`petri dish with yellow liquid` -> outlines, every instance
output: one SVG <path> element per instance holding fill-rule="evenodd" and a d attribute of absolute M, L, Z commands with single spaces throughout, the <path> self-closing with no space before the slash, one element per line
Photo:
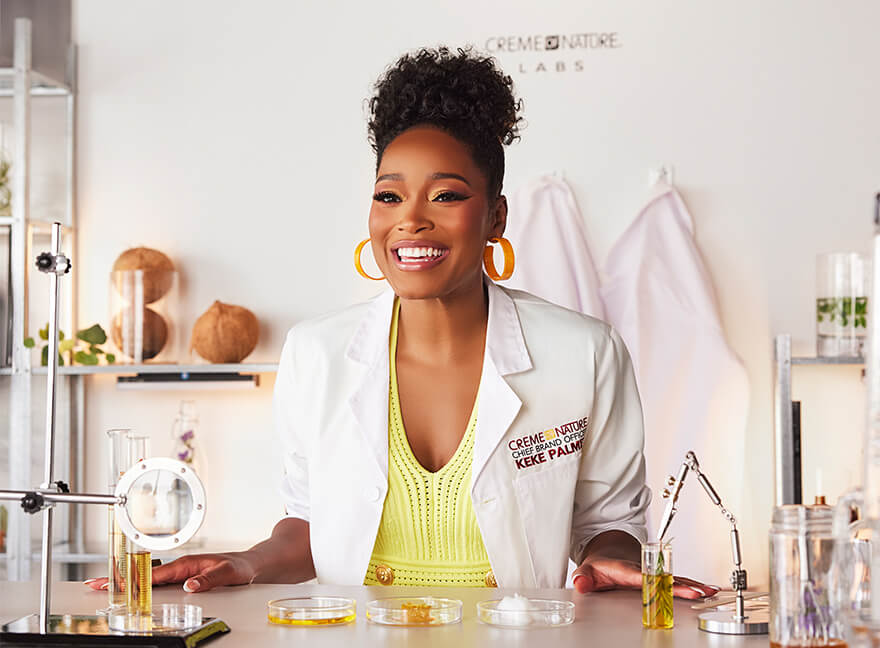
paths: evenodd
<path fill-rule="evenodd" d="M 460 622 L 462 617 L 462 601 L 455 599 L 429 597 L 395 597 L 373 600 L 367 604 L 366 613 L 368 620 L 374 623 L 385 625 L 413 627 L 446 625 Z"/>
<path fill-rule="evenodd" d="M 272 600 L 267 603 L 269 622 L 273 624 L 295 626 L 321 626 L 345 624 L 354 621 L 356 617 L 356 600 L 340 597 L 319 597 L 303 597 Z"/>

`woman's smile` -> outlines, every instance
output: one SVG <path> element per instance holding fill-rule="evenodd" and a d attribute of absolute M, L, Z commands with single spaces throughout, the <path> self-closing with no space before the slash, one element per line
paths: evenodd
<path fill-rule="evenodd" d="M 418 271 L 432 269 L 444 261 L 449 253 L 449 248 L 441 243 L 428 240 L 402 240 L 394 243 L 390 246 L 391 254 L 398 268 L 404 271 Z"/>

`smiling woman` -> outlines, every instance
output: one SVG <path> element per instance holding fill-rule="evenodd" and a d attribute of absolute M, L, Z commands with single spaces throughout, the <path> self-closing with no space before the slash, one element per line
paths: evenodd
<path fill-rule="evenodd" d="M 316 576 L 320 582 L 346 584 L 562 587 L 569 557 L 578 563 L 573 585 L 580 591 L 641 586 L 638 544 L 646 539 L 645 512 L 651 495 L 644 482 L 642 413 L 629 355 L 619 336 L 605 323 L 520 292 L 499 288 L 482 270 L 489 242 L 503 241 L 508 205 L 503 193 L 504 147 L 518 137 L 520 103 L 513 95 L 511 82 L 488 56 L 440 48 L 403 56 L 380 78 L 371 101 L 370 138 L 377 156 L 375 185 L 368 220 L 372 252 L 391 289 L 370 302 L 294 326 L 284 346 L 275 388 L 275 419 L 286 470 L 282 492 L 287 514 L 268 539 L 247 551 L 186 557 L 155 570 L 155 583 L 183 581 L 188 592 L 247 582 L 298 582 Z M 691 598 L 715 592 L 713 588 L 682 578 L 675 593 Z"/>

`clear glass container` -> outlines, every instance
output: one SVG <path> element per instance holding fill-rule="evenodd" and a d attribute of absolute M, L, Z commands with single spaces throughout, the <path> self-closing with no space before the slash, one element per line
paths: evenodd
<path fill-rule="evenodd" d="M 673 577 L 672 552 L 670 544 L 653 542 L 642 545 L 641 552 L 642 596 L 642 622 L 644 627 L 650 629 L 668 629 L 673 627 Z"/>
<path fill-rule="evenodd" d="M 112 630 L 135 634 L 162 634 L 183 632 L 192 630 L 202 625 L 203 621 L 203 612 L 201 606 L 189 604 L 171 603 L 154 605 L 150 612 L 142 615 L 132 615 L 122 612 L 112 611 L 108 617 L 108 627 Z"/>
<path fill-rule="evenodd" d="M 349 623 L 356 619 L 356 601 L 352 599 L 339 597 L 302 597 L 273 600 L 267 603 L 269 622 L 281 625 L 310 626 L 335 625 Z"/>
<path fill-rule="evenodd" d="M 398 626 L 431 626 L 451 624 L 460 622 L 462 617 L 462 601 L 455 599 L 428 597 L 392 597 L 370 601 L 367 605 L 366 610 L 367 618 L 373 623 Z"/>
<path fill-rule="evenodd" d="M 138 364 L 148 361 L 163 362 L 173 362 L 178 360 L 177 346 L 179 337 L 176 328 L 178 309 L 178 283 L 177 272 L 172 270 L 119 270 L 111 272 L 109 298 L 110 309 L 109 336 L 118 351 L 117 362 L 128 362 Z"/>
<path fill-rule="evenodd" d="M 833 572 L 834 538 L 832 530 L 832 508 L 824 505 L 785 505 L 774 508 L 770 535 L 770 645 L 774 648 L 790 648 L 830 646 L 845 647 L 844 631 L 833 596 Z"/>
<path fill-rule="evenodd" d="M 817 257 L 816 290 L 817 354 L 821 357 L 860 357 L 864 355 L 864 346 L 868 328 L 868 300 L 871 263 L 869 258 L 857 252 L 824 254 Z"/>
<path fill-rule="evenodd" d="M 120 529 L 116 518 L 114 506 L 108 506 L 108 609 L 100 612 L 105 612 L 116 607 L 123 607 L 127 605 L 125 589 L 128 563 L 127 552 L 127 539 Z M 119 428 L 107 431 L 109 443 L 108 488 L 109 493 L 114 494 L 119 477 L 130 467 L 130 429 Z"/>
<path fill-rule="evenodd" d="M 531 599 L 517 595 L 513 597 L 506 597 L 502 599 L 477 602 L 477 617 L 481 622 L 499 627 L 514 628 L 524 628 L 557 627 L 571 624 L 574 620 L 575 614 L 575 605 L 570 601 L 539 599 Z"/>

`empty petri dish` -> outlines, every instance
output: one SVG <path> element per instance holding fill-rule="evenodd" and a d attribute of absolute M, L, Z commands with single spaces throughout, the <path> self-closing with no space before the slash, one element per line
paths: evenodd
<path fill-rule="evenodd" d="M 406 626 L 431 626 L 451 624 L 460 622 L 462 617 L 462 604 L 461 600 L 429 597 L 392 597 L 370 601 L 367 605 L 366 614 L 368 619 L 374 623 L 387 625 Z"/>
<path fill-rule="evenodd" d="M 268 620 L 273 624 L 300 626 L 315 626 L 345 624 L 354 621 L 356 617 L 356 603 L 353 599 L 338 597 L 302 597 L 272 600 L 267 603 L 268 611 Z"/>
<path fill-rule="evenodd" d="M 198 605 L 170 603 L 153 605 L 151 614 L 128 614 L 126 609 L 112 610 L 108 615 L 108 627 L 112 630 L 133 634 L 162 634 L 183 632 L 197 628 L 202 625 L 203 619 L 202 608 Z"/>
<path fill-rule="evenodd" d="M 480 601 L 477 605 L 477 616 L 480 621 L 490 625 L 509 628 L 525 628 L 556 627 L 571 624 L 574 620 L 574 603 L 567 601 L 544 599 L 531 599 L 517 595 L 496 600 Z"/>

